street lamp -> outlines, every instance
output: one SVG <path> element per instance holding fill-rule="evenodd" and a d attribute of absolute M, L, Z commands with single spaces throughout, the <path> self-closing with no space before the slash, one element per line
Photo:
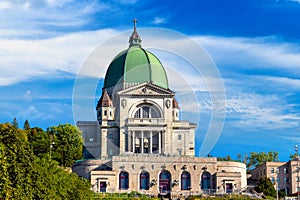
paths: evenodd
<path fill-rule="evenodd" d="M 297 168 L 297 180 L 296 178 L 297 182 L 297 191 L 296 189 L 297 193 L 297 200 L 299 200 L 299 190 L 298 192 L 299 188 L 299 159 L 298 146 L 297 145 L 293 146 L 295 147 L 296 154 Z"/>

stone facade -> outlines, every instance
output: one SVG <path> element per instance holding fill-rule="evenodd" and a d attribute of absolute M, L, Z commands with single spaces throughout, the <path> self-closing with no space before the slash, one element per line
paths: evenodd
<path fill-rule="evenodd" d="M 112 161 L 90 160 L 83 161 L 74 164 L 73 169 L 77 174 L 81 174 L 82 176 L 91 180 L 93 190 L 97 192 L 125 192 L 138 191 L 145 194 L 149 194 L 157 196 L 161 194 L 161 182 L 164 181 L 159 175 L 164 171 L 170 172 L 171 176 L 169 179 L 170 188 L 170 193 L 175 196 L 208 193 L 212 194 L 217 193 L 224 193 L 239 192 L 241 188 L 246 187 L 246 171 L 245 164 L 237 162 L 229 162 L 217 161 L 216 158 L 202 158 L 186 156 L 187 157 L 150 155 L 135 155 L 131 156 L 113 156 Z M 145 189 L 141 188 L 141 174 L 144 172 L 149 173 L 149 188 Z M 128 188 L 121 188 L 120 185 L 121 178 L 120 177 L 121 172 L 127 172 L 129 176 L 128 184 Z M 185 171 L 190 174 L 190 184 L 188 188 L 184 188 L 182 184 L 184 181 L 182 175 Z M 101 182 L 105 187 L 105 189 L 100 186 Z M 205 173 L 209 176 L 204 177 Z"/>
<path fill-rule="evenodd" d="M 276 190 L 276 185 L 278 190 L 284 190 L 288 195 L 291 194 L 295 193 L 300 190 L 299 184 L 300 182 L 300 176 L 298 170 L 298 165 L 300 166 L 299 160 L 291 160 L 293 161 L 283 162 L 266 162 L 263 164 L 255 168 L 251 173 L 251 179 L 257 181 L 262 178 L 268 178 L 273 182 L 274 186 Z"/>
<path fill-rule="evenodd" d="M 86 160 L 75 163 L 72 170 L 77 174 L 90 180 L 93 185 L 92 189 L 97 192 L 124 192 L 137 191 L 157 196 L 184 195 L 221 192 L 235 192 L 246 186 L 246 164 L 235 162 L 217 162 L 216 158 L 199 158 L 195 157 L 194 141 L 196 124 L 180 120 L 179 114 L 180 108 L 173 91 L 168 88 L 167 78 L 163 67 L 159 60 L 151 53 L 141 48 L 139 36 L 135 29 L 130 41 L 136 41 L 130 44 L 129 49 L 125 51 L 126 55 L 119 55 L 113 60 L 108 69 L 101 97 L 96 108 L 98 121 L 94 122 L 84 121 L 78 121 L 77 126 L 81 129 L 85 144 L 84 154 L 86 158 L 91 158 L 95 160 Z M 133 73 L 125 74 L 116 82 L 114 75 L 119 74 L 122 68 L 137 70 L 137 72 L 143 71 L 147 74 Z M 125 82 L 138 80 L 143 82 Z M 141 61 L 146 62 L 142 66 Z"/>

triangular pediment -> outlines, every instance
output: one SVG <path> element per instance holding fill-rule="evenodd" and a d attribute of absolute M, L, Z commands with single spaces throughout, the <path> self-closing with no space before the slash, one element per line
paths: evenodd
<path fill-rule="evenodd" d="M 166 89 L 150 83 L 141 83 L 143 84 L 136 85 L 132 87 L 120 91 L 117 93 L 121 96 L 131 95 L 134 96 L 162 96 L 160 95 L 167 96 L 174 96 L 175 94 L 175 93 L 168 89 Z"/>

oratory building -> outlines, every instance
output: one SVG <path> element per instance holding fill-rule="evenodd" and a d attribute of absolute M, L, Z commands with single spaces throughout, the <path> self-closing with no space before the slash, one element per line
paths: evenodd
<path fill-rule="evenodd" d="M 85 144 L 84 156 L 88 159 L 74 163 L 73 169 L 78 175 L 89 179 L 95 192 L 126 192 L 137 191 L 151 195 L 168 197 L 182 195 L 198 194 L 210 192 L 218 193 L 235 192 L 246 186 L 246 169 L 245 164 L 237 162 L 219 162 L 215 157 L 195 158 L 194 137 L 196 125 L 187 121 L 181 121 L 179 117 L 180 107 L 176 99 L 175 94 L 169 87 L 166 71 L 158 58 L 150 52 L 142 48 L 141 39 L 136 29 L 136 20 L 134 20 L 134 30 L 129 40 L 129 48 L 118 54 L 112 61 L 107 70 L 101 97 L 96 108 L 97 112 L 97 121 L 78 121 L 77 126 L 81 129 Z"/>

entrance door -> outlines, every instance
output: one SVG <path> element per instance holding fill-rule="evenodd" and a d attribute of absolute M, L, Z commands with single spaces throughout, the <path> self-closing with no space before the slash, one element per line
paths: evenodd
<path fill-rule="evenodd" d="M 166 171 L 162 171 L 160 174 L 159 179 L 159 191 L 161 195 L 166 195 L 170 193 L 171 191 L 171 176 L 170 172 Z"/>
<path fill-rule="evenodd" d="M 100 182 L 100 192 L 106 192 L 107 184 L 106 182 Z"/>
<path fill-rule="evenodd" d="M 232 193 L 233 188 L 232 183 L 226 183 L 226 193 Z"/>

